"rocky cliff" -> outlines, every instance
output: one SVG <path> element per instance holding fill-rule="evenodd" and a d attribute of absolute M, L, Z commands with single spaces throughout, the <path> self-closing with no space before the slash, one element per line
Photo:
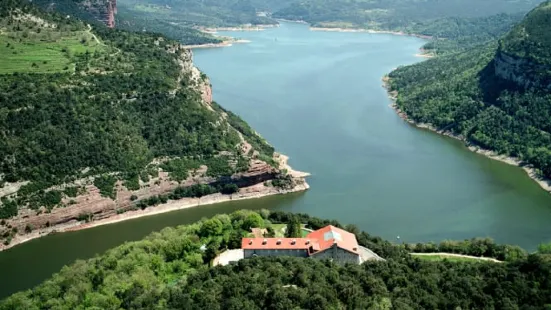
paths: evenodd
<path fill-rule="evenodd" d="M 95 21 L 101 22 L 111 28 L 115 28 L 115 16 L 117 13 L 117 0 L 34 0 L 29 2 L 31 2 L 49 12 L 56 12 L 90 22 Z"/>
<path fill-rule="evenodd" d="M 79 5 L 83 8 L 90 13 L 96 17 L 96 19 L 106 24 L 108 27 L 113 28 L 115 27 L 115 15 L 117 12 L 117 4 L 116 0 L 85 0 Z"/>
<path fill-rule="evenodd" d="M 85 0 L 77 4 L 78 6 L 86 11 L 90 14 L 97 20 L 102 22 L 110 28 L 115 28 L 115 16 L 117 12 L 117 0 Z"/>
<path fill-rule="evenodd" d="M 82 192 L 75 198 L 63 198 L 63 208 L 55 208 L 50 211 L 43 207 L 37 210 L 22 208 L 17 216 L 6 221 L 8 226 L 15 227 L 22 234 L 28 226 L 33 229 L 48 228 L 66 224 L 76 224 L 81 221 L 100 220 L 132 209 L 140 201 L 151 197 L 170 193 L 179 187 L 184 187 L 196 184 L 203 184 L 216 185 L 222 183 L 235 183 L 242 188 L 252 186 L 275 178 L 279 171 L 264 162 L 253 160 L 248 171 L 233 175 L 227 179 L 217 179 L 206 176 L 207 167 L 203 167 L 197 171 L 185 180 L 180 182 L 173 180 L 168 172 L 159 171 L 159 176 L 147 182 L 141 182 L 138 190 L 128 190 L 121 181 L 117 182 L 115 187 L 116 195 L 114 199 L 101 195 L 98 188 L 84 179 L 79 182 L 82 186 Z"/>
<path fill-rule="evenodd" d="M 494 59 L 494 63 L 495 75 L 503 79 L 511 82 L 524 89 L 535 88 L 541 88 L 551 90 L 551 80 L 550 78 L 551 66 L 537 63 L 528 59 L 508 54 L 500 49 L 499 48 Z"/>

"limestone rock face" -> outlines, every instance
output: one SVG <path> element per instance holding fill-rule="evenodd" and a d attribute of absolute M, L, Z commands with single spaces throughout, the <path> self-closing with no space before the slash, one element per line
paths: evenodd
<path fill-rule="evenodd" d="M 525 89 L 532 88 L 541 88 L 551 90 L 551 81 L 549 74 L 551 71 L 551 66 L 548 66 L 532 62 L 527 59 L 510 55 L 499 49 L 494 59 L 494 67 L 496 76 L 502 79 L 512 82 L 518 86 Z"/>
<path fill-rule="evenodd" d="M 117 12 L 117 4 L 116 0 L 85 0 L 79 5 L 94 16 L 98 20 L 106 24 L 110 28 L 115 28 L 115 15 Z"/>
<path fill-rule="evenodd" d="M 63 199 L 65 207 L 52 209 L 49 213 L 44 207 L 39 210 L 21 209 L 18 215 L 8 221 L 10 225 L 17 228 L 19 232 L 23 232 L 28 225 L 34 228 L 43 228 L 76 223 L 83 220 L 83 216 L 92 216 L 95 221 L 115 215 L 118 211 L 126 210 L 133 207 L 132 195 L 136 201 L 163 194 L 167 194 L 180 186 L 191 186 L 195 184 L 204 184 L 217 185 L 231 182 L 241 187 L 252 186 L 273 179 L 279 174 L 279 170 L 260 160 L 252 160 L 247 171 L 224 178 L 217 179 L 203 175 L 206 169 L 200 170 L 194 175 L 179 183 L 171 179 L 167 172 L 160 172 L 159 176 L 140 186 L 140 189 L 132 191 L 124 187 L 123 183 L 119 181 L 115 186 L 116 196 L 115 200 L 102 196 L 97 188 L 91 184 L 87 185 L 84 193 L 73 199 Z"/>

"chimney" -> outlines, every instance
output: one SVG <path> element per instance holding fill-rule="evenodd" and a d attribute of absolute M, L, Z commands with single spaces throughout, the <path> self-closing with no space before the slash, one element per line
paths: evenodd
<path fill-rule="evenodd" d="M 262 245 L 266 245 L 267 243 L 267 239 L 264 239 L 262 243 Z"/>

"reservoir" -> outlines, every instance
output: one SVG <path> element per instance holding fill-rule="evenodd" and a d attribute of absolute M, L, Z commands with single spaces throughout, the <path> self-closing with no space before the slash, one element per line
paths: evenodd
<path fill-rule="evenodd" d="M 413 127 L 401 120 L 389 106 L 390 102 L 380 79 L 397 66 L 410 64 L 424 60 L 414 56 L 425 41 L 417 38 L 384 34 L 316 32 L 301 24 L 283 23 L 281 27 L 257 32 L 236 32 L 222 33 L 252 41 L 226 48 L 194 50 L 195 64 L 211 78 L 215 101 L 243 118 L 281 152 L 289 156 L 293 168 L 311 173 L 309 180 L 312 189 L 304 193 L 212 205 L 168 213 L 80 231 L 54 235 L 31 241 L 0 253 L 0 297 L 37 285 L 65 265 L 77 259 L 86 259 L 124 242 L 141 239 L 148 234 L 168 226 L 190 223 L 215 214 L 242 209 L 267 209 L 307 213 L 324 218 L 336 219 L 342 223 L 352 223 L 372 234 L 394 241 L 398 235 L 403 242 L 418 242 L 477 237 L 490 237 L 501 243 L 516 244 L 533 251 L 539 243 L 551 241 L 551 196 L 543 190 L 520 169 L 468 151 L 461 142 Z"/>

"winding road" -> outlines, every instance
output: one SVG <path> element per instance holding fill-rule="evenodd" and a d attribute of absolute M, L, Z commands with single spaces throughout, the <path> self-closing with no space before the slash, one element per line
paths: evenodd
<path fill-rule="evenodd" d="M 500 263 L 504 262 L 493 258 L 485 257 L 481 257 L 466 255 L 450 253 L 410 253 L 410 255 L 419 256 L 434 256 L 449 257 L 453 257 L 464 258 L 481 260 L 485 261 L 489 261 L 499 263 Z"/>

